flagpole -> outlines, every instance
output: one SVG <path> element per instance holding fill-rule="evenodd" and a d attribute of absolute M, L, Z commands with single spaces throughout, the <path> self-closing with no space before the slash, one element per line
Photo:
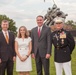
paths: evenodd
<path fill-rule="evenodd" d="M 53 1 L 55 5 L 55 1 L 53 0 Z M 44 1 L 45 3 L 45 0 Z"/>
<path fill-rule="evenodd" d="M 53 1 L 55 5 L 55 1 L 53 0 Z"/>

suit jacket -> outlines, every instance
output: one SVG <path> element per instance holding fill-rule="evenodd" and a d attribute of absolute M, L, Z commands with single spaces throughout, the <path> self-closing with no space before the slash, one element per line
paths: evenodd
<path fill-rule="evenodd" d="M 3 61 L 7 61 L 9 58 L 12 62 L 13 58 L 13 56 L 17 55 L 15 53 L 14 44 L 14 40 L 15 38 L 13 33 L 12 32 L 8 32 L 9 36 L 9 44 L 7 44 L 5 37 L 2 31 L 0 33 L 0 59 Z"/>
<path fill-rule="evenodd" d="M 41 57 L 45 57 L 46 54 L 51 54 L 50 41 L 50 32 L 51 34 L 50 28 L 44 25 L 43 25 L 40 35 L 40 37 L 38 37 L 38 27 L 33 28 L 31 32 L 32 44 L 32 54 L 33 52 L 36 56 L 38 49 L 39 51 L 39 53 Z"/>
<path fill-rule="evenodd" d="M 61 29 L 60 31 L 55 31 L 51 34 L 51 40 L 55 48 L 55 50 L 54 50 L 54 60 L 55 60 L 55 62 L 59 62 L 59 63 L 67 62 L 71 60 L 71 54 L 72 54 L 72 52 L 74 49 L 75 48 L 75 41 L 74 41 L 74 38 L 72 36 L 69 31 L 66 31 L 67 30 Z M 60 34 L 64 32 L 66 34 L 66 38 L 63 38 L 63 43 L 62 43 L 62 39 L 60 38 Z M 57 36 L 59 36 L 57 41 Z M 56 35 L 58 35 L 56 36 Z"/>

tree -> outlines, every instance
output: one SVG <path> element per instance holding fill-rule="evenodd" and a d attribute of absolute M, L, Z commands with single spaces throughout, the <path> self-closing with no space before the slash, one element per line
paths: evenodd
<path fill-rule="evenodd" d="M 76 30 L 76 22 L 75 22 L 72 20 L 68 20 L 66 23 L 67 26 L 71 26 L 72 28 L 72 30 Z"/>
<path fill-rule="evenodd" d="M 17 26 L 16 28 L 15 23 L 13 20 L 14 19 L 11 19 L 5 15 L 0 15 L 0 26 L 3 19 L 4 20 L 8 20 L 9 22 L 9 29 L 7 29 L 15 33 L 16 35 L 17 31 L 16 33 Z M 0 27 L 0 32 L 1 30 L 1 25 Z"/>

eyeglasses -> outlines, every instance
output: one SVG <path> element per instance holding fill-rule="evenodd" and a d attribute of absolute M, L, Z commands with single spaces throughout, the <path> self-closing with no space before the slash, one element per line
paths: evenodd
<path fill-rule="evenodd" d="M 63 22 L 58 22 L 60 23 L 54 23 L 57 24 L 61 24 Z"/>

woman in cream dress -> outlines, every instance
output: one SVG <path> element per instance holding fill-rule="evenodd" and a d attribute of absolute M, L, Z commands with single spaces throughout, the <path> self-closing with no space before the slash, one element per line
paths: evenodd
<path fill-rule="evenodd" d="M 31 55 L 31 39 L 28 35 L 28 34 L 27 30 L 25 26 L 22 26 L 19 28 L 18 37 L 16 37 L 15 42 L 15 46 L 16 56 L 17 54 L 16 59 L 16 71 L 19 72 L 19 75 L 30 75 L 30 71 L 32 70 Z"/>

